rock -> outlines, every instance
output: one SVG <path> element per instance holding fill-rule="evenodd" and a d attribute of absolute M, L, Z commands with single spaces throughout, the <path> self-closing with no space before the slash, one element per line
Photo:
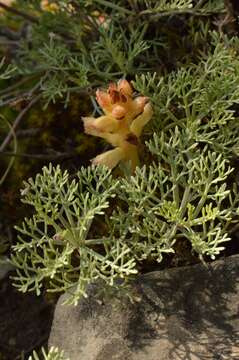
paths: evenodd
<path fill-rule="evenodd" d="M 78 306 L 62 306 L 62 302 L 66 301 L 67 295 L 63 295 L 57 305 L 48 346 L 56 346 L 64 350 L 70 360 L 202 360 L 226 360 L 239 359 L 239 255 L 235 255 L 212 263 L 206 267 L 202 264 L 153 272 L 140 276 L 136 279 L 134 287 L 141 296 L 141 302 L 133 304 L 125 300 L 119 306 L 114 297 L 105 304 L 100 305 L 95 298 L 95 287 L 91 286 L 89 290 L 89 298 L 81 300 Z"/>

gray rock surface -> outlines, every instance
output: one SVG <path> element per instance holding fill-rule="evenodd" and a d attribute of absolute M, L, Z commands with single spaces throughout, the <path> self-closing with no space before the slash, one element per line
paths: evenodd
<path fill-rule="evenodd" d="M 78 306 L 61 306 L 67 295 L 61 297 L 56 308 L 49 344 L 64 349 L 67 356 L 72 360 L 230 360 L 239 359 L 239 254 L 222 260 L 216 261 L 206 267 L 201 264 L 155 272 L 140 276 L 135 283 L 135 287 L 142 300 L 134 305 L 124 300 L 121 305 L 115 305 L 115 298 L 105 304 L 100 305 L 95 299 L 93 286 L 89 292 L 89 298 L 81 301 Z"/>

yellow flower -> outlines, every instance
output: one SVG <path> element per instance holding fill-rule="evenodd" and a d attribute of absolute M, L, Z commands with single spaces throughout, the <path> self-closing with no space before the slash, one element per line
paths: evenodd
<path fill-rule="evenodd" d="M 111 168 L 115 167 L 119 162 L 119 161 L 123 160 L 125 155 L 123 149 L 119 147 L 116 148 L 112 150 L 110 150 L 95 157 L 92 161 L 93 164 L 96 165 L 100 164 L 108 167 Z"/>
<path fill-rule="evenodd" d="M 52 12 L 54 13 L 58 11 L 59 10 L 59 6 L 54 2 L 52 2 L 48 0 L 41 0 L 41 4 L 40 5 L 42 10 L 45 11 Z"/>
<path fill-rule="evenodd" d="M 5 0 L 1 2 L 4 3 L 2 4 L 9 6 L 10 6 L 16 1 L 14 0 Z M 0 13 L 2 13 L 6 10 L 4 8 L 0 8 Z"/>
<path fill-rule="evenodd" d="M 40 3 L 41 8 L 43 11 L 47 11 L 53 13 L 55 13 L 59 11 L 60 10 L 60 6 L 61 5 L 57 4 L 57 1 L 45 0 L 41 0 L 41 5 Z M 75 11 L 74 7 L 70 4 L 68 4 L 63 8 L 65 9 L 69 12 L 73 13 Z"/>
<path fill-rule="evenodd" d="M 101 90 L 97 90 L 96 95 L 96 99 L 106 115 L 104 115 L 97 118 L 91 117 L 83 117 L 85 133 L 103 138 L 116 148 L 106 152 L 97 156 L 93 161 L 94 164 L 103 164 L 111 168 L 115 167 L 120 161 L 130 161 L 132 170 L 133 172 L 139 163 L 138 150 L 139 138 L 142 132 L 143 128 L 151 118 L 153 113 L 151 105 L 146 97 L 141 96 L 133 97 L 133 89 L 127 80 L 121 80 L 116 84 L 111 83 L 106 91 Z"/>

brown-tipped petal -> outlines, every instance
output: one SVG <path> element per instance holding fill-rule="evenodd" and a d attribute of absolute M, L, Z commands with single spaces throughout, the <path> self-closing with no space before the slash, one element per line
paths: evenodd
<path fill-rule="evenodd" d="M 125 153 L 123 149 L 119 147 L 116 148 L 108 151 L 95 157 L 92 161 L 92 164 L 97 165 L 104 165 L 112 169 L 122 160 L 125 158 Z"/>
<path fill-rule="evenodd" d="M 108 93 L 110 93 L 112 91 L 117 91 L 117 85 L 115 83 L 111 82 L 108 87 Z"/>
<path fill-rule="evenodd" d="M 123 95 L 130 96 L 133 94 L 133 90 L 130 84 L 127 80 L 123 79 L 121 80 L 119 80 L 118 85 L 118 89 Z"/>
<path fill-rule="evenodd" d="M 121 97 L 120 93 L 116 90 L 114 90 L 110 92 L 111 102 L 111 104 L 115 104 L 121 101 Z"/>
<path fill-rule="evenodd" d="M 114 104 L 120 101 L 120 94 L 117 88 L 117 85 L 114 83 L 110 83 L 108 89 L 108 93 L 110 97 L 111 103 L 112 104 Z"/>
<path fill-rule="evenodd" d="M 106 109 L 108 111 L 112 110 L 111 109 L 111 98 L 109 94 L 103 91 L 98 89 L 96 92 L 96 99 L 98 103 L 102 108 L 102 109 Z"/>
<path fill-rule="evenodd" d="M 120 100 L 122 103 L 126 103 L 128 101 L 128 97 L 120 92 Z"/>
<path fill-rule="evenodd" d="M 112 116 L 119 120 L 123 118 L 124 118 L 124 117 L 126 114 L 126 110 L 123 106 L 119 105 L 115 105 L 117 106 L 114 106 L 112 112 Z"/>

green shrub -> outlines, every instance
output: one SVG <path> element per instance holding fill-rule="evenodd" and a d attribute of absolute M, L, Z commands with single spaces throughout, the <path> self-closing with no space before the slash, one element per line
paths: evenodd
<path fill-rule="evenodd" d="M 89 283 L 100 279 L 106 287 L 119 286 L 118 278 L 122 287 L 144 267 L 145 261 L 156 264 L 161 262 L 167 253 L 173 253 L 178 244 L 187 241 L 193 254 L 203 261 L 213 259 L 225 249 L 226 243 L 232 239 L 238 223 L 238 171 L 236 167 L 239 131 L 238 122 L 239 82 L 238 37 L 222 33 L 223 24 L 216 26 L 209 16 L 226 16 L 227 9 L 221 1 L 192 2 L 187 0 L 163 1 L 137 1 L 129 2 L 122 0 L 114 2 L 104 0 L 86 1 L 72 1 L 73 10 L 68 7 L 66 1 L 61 1 L 59 9 L 51 12 L 41 10 L 39 1 L 28 6 L 19 0 L 25 10 L 37 14 L 31 28 L 31 39 L 26 38 L 16 51 L 19 56 L 15 62 L 17 76 L 37 79 L 34 84 L 46 107 L 50 102 L 63 101 L 66 107 L 72 94 L 87 95 L 91 98 L 93 114 L 102 112 L 95 101 L 94 90 L 100 86 L 107 87 L 109 82 L 128 77 L 140 95 L 147 96 L 153 107 L 154 114 L 144 133 L 144 144 L 140 148 L 141 165 L 132 176 L 126 166 L 121 168 L 121 174 L 103 167 L 81 168 L 76 174 L 72 174 L 58 166 L 47 165 L 41 173 L 25 182 L 21 200 L 32 207 L 33 215 L 24 219 L 22 226 L 18 226 L 19 241 L 12 249 L 12 262 L 18 269 L 13 281 L 20 291 L 36 291 L 39 295 L 45 284 L 50 291 L 71 293 L 70 302 L 76 304 L 81 296 L 87 296 L 86 289 Z"/>

